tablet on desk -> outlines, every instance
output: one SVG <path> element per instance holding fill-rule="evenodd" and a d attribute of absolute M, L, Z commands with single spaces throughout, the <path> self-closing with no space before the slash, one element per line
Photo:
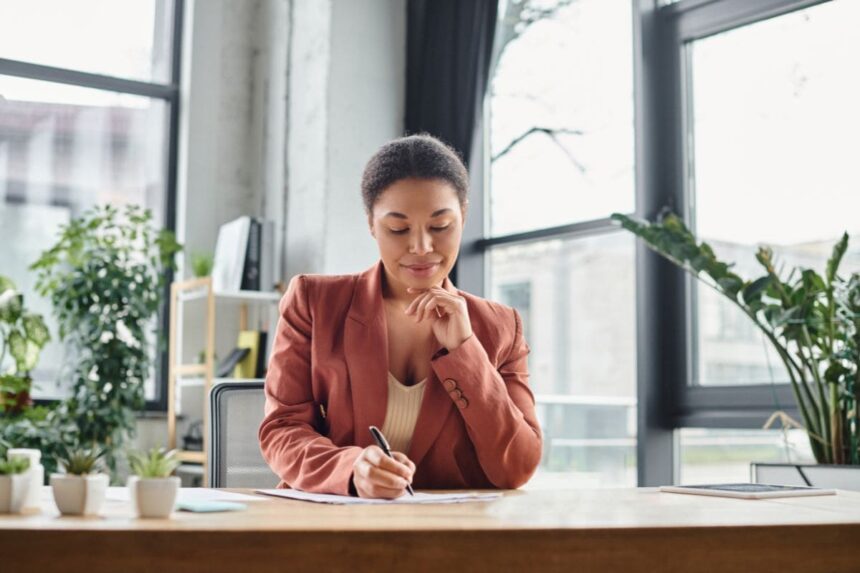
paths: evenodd
<path fill-rule="evenodd" d="M 729 484 L 711 484 L 680 486 L 662 486 L 658 489 L 662 492 L 727 497 L 747 499 L 761 499 L 787 497 L 832 495 L 837 492 L 833 489 L 826 489 L 802 486 L 791 486 L 745 483 L 731 483 Z"/>

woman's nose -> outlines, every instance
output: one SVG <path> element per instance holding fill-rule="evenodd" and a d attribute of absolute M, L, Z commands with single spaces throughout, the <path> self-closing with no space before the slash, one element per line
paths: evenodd
<path fill-rule="evenodd" d="M 423 255 L 432 252 L 432 242 L 430 234 L 420 230 L 415 233 L 413 233 L 410 239 L 410 253 L 418 255 Z"/>

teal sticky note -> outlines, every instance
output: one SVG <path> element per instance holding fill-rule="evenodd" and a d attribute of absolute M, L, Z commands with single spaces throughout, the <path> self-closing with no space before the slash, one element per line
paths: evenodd
<path fill-rule="evenodd" d="M 243 510 L 247 508 L 245 504 L 233 502 L 219 501 L 189 501 L 187 502 L 179 502 L 175 505 L 177 510 L 193 512 L 217 512 Z"/>

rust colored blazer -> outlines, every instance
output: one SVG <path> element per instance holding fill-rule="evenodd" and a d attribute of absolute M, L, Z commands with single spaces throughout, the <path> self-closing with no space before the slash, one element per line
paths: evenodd
<path fill-rule="evenodd" d="M 368 426 L 383 427 L 387 404 L 388 340 L 382 297 L 383 263 L 357 275 L 329 276 L 300 275 L 293 279 L 280 304 L 280 316 L 265 384 L 265 416 L 258 433 L 263 456 L 282 481 L 279 486 L 321 493 L 348 494 L 353 464 L 363 448 L 374 444 Z M 525 483 L 538 467 L 542 449 L 542 435 L 535 415 L 534 398 L 528 386 L 527 349 L 519 315 L 508 307 L 456 290 L 447 278 L 443 287 L 466 298 L 474 335 L 451 353 L 441 347 L 431 360 L 431 369 L 408 455 L 417 466 L 412 485 L 417 488 L 515 488 Z"/>

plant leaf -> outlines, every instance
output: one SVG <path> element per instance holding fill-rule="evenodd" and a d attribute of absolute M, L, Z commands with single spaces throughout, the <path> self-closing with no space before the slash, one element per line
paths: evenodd
<path fill-rule="evenodd" d="M 832 284 L 835 278 L 836 278 L 839 266 L 844 255 L 847 250 L 849 240 L 849 236 L 847 232 L 844 232 L 840 240 L 834 245 L 831 256 L 827 262 L 826 267 L 826 277 L 828 284 Z"/>
<path fill-rule="evenodd" d="M 48 329 L 42 316 L 34 313 L 25 313 L 23 320 L 23 324 L 27 338 L 41 348 L 50 340 L 50 334 Z"/>

